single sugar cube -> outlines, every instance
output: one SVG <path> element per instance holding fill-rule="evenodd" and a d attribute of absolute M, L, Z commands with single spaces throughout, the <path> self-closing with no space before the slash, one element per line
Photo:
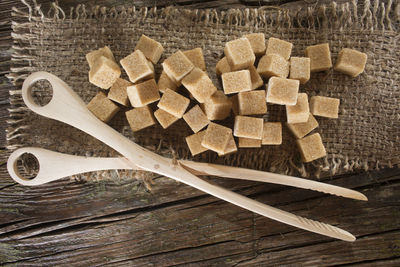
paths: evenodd
<path fill-rule="evenodd" d="M 241 148 L 257 148 L 261 147 L 262 140 L 260 139 L 254 139 L 242 137 L 239 137 L 239 142 L 238 146 Z"/>
<path fill-rule="evenodd" d="M 196 48 L 194 49 L 188 50 L 183 52 L 186 57 L 192 62 L 194 66 L 204 71 L 206 70 L 206 66 L 205 62 L 202 48 Z"/>
<path fill-rule="evenodd" d="M 192 131 L 196 133 L 209 124 L 209 120 L 206 115 L 200 107 L 199 105 L 196 105 L 192 108 L 189 111 L 183 115 L 183 118 L 192 130 Z"/>
<path fill-rule="evenodd" d="M 250 71 L 248 70 L 239 70 L 241 71 L 237 71 L 224 73 L 221 75 L 223 87 L 225 94 L 229 94 L 241 92 L 246 91 L 250 91 L 252 87 Z"/>
<path fill-rule="evenodd" d="M 250 70 L 251 85 L 252 83 L 251 88 L 252 90 L 256 89 L 262 86 L 264 83 L 259 73 L 258 73 L 256 68 L 253 65 L 248 68 L 249 72 Z"/>
<path fill-rule="evenodd" d="M 89 72 L 89 81 L 93 84 L 103 89 L 109 89 L 121 75 L 121 71 L 118 65 L 114 61 L 102 56 L 96 60 Z"/>
<path fill-rule="evenodd" d="M 212 122 L 211 121 L 207 128 L 202 142 L 201 145 L 211 150 L 221 154 L 225 154 L 224 153 L 230 138 L 232 134 L 232 129 Z"/>
<path fill-rule="evenodd" d="M 310 162 L 312 161 L 326 156 L 326 151 L 319 133 L 315 133 L 313 134 L 308 136 L 301 139 L 296 140 L 298 146 L 302 157 L 303 162 Z"/>
<path fill-rule="evenodd" d="M 279 55 L 273 54 L 269 55 L 264 55 L 260 60 L 257 67 L 257 71 L 261 76 L 266 77 L 277 76 L 283 78 L 287 78 L 287 77 L 289 73 L 289 62 Z"/>
<path fill-rule="evenodd" d="M 132 85 L 133 84 L 124 79 L 120 78 L 118 78 L 115 82 L 110 89 L 108 94 L 108 98 L 120 104 L 125 106 L 129 106 L 129 99 L 127 93 L 127 87 Z"/>
<path fill-rule="evenodd" d="M 134 107 L 141 107 L 157 101 L 160 99 L 160 96 L 157 85 L 154 79 L 150 79 L 152 80 L 147 80 L 147 81 L 136 84 L 127 87 L 127 94 L 131 104 Z"/>
<path fill-rule="evenodd" d="M 339 107 L 340 103 L 340 99 L 328 97 L 320 96 L 312 96 L 310 102 L 310 109 L 312 114 L 316 116 L 318 116 L 330 118 L 338 118 Z"/>
<path fill-rule="evenodd" d="M 300 84 L 305 84 L 310 78 L 310 58 L 304 57 L 291 57 L 290 60 L 290 74 L 289 78 L 291 79 L 295 79 L 300 81 Z"/>
<path fill-rule="evenodd" d="M 267 99 L 266 97 L 267 102 L 276 104 L 287 105 L 295 105 L 297 101 L 298 92 L 299 88 L 299 81 L 297 80 L 288 79 L 276 77 L 271 77 L 268 83 L 267 94 Z"/>
<path fill-rule="evenodd" d="M 223 120 L 227 118 L 230 114 L 230 112 L 232 107 L 232 103 L 230 100 L 222 91 L 218 90 L 208 99 L 206 100 L 202 106 L 206 115 L 209 120 Z"/>
<path fill-rule="evenodd" d="M 282 40 L 272 37 L 270 37 L 267 44 L 266 53 L 264 54 L 268 55 L 275 54 L 280 56 L 285 59 L 283 60 L 288 60 L 291 54 L 292 49 L 293 45 L 292 43 Z"/>
<path fill-rule="evenodd" d="M 240 39 L 233 40 L 226 43 L 224 50 L 225 55 L 233 71 L 234 70 L 238 70 L 247 68 L 252 65 L 254 65 L 255 60 L 255 56 L 250 43 L 247 38 L 238 38 Z"/>
<path fill-rule="evenodd" d="M 329 45 L 328 43 L 322 43 L 324 44 L 320 44 L 307 47 L 305 51 L 305 55 L 310 58 L 310 70 L 311 72 L 315 72 L 324 71 L 329 69 L 332 67 L 331 56 L 330 52 Z"/>
<path fill-rule="evenodd" d="M 264 122 L 262 138 L 262 145 L 278 145 L 282 144 L 282 126 L 280 122 Z"/>
<path fill-rule="evenodd" d="M 263 129 L 263 119 L 261 118 L 257 118 L 245 116 L 237 115 L 239 116 L 235 116 L 234 129 L 234 136 L 239 137 L 243 137 L 255 139 L 262 139 Z"/>
<path fill-rule="evenodd" d="M 237 115 L 241 115 L 239 113 L 239 111 L 238 94 L 236 94 L 234 95 L 229 98 L 232 103 L 232 111 L 235 116 Z"/>
<path fill-rule="evenodd" d="M 139 50 L 142 51 L 146 58 L 152 62 L 154 64 L 156 64 L 159 60 L 164 50 L 164 49 L 160 43 L 150 38 L 145 35 L 142 35 L 136 45 L 135 50 Z"/>
<path fill-rule="evenodd" d="M 165 111 L 175 116 L 175 117 L 182 118 L 182 117 L 186 110 L 189 104 L 190 100 L 187 98 L 169 89 L 167 89 L 164 93 L 159 102 L 157 106 Z"/>
<path fill-rule="evenodd" d="M 170 78 L 171 78 L 176 81 L 180 81 L 188 74 L 189 74 L 194 67 L 193 63 L 186 57 L 182 51 L 179 50 L 173 54 L 165 60 L 162 64 L 164 70 Z"/>
<path fill-rule="evenodd" d="M 154 118 L 151 110 L 148 105 L 143 107 L 135 108 L 126 112 L 126 117 L 129 124 L 133 132 L 135 132 L 145 128 L 153 125 L 157 123 L 156 122 Z"/>
<path fill-rule="evenodd" d="M 299 93 L 298 96 L 296 105 L 292 106 L 286 106 L 287 122 L 290 123 L 300 123 L 307 122 L 310 113 L 309 108 L 308 97 L 306 93 Z"/>
<path fill-rule="evenodd" d="M 235 152 L 237 152 L 237 148 L 233 135 L 231 134 L 227 145 L 225 149 L 224 154 L 218 153 L 218 156 L 225 156 L 231 154 Z"/>
<path fill-rule="evenodd" d="M 164 93 L 167 88 L 172 89 L 170 90 L 176 91 L 176 90 L 178 86 L 175 82 L 176 81 L 171 80 L 168 76 L 163 70 L 158 81 L 158 88 L 160 92 Z"/>
<path fill-rule="evenodd" d="M 156 119 L 157 119 L 161 126 L 165 129 L 172 125 L 172 124 L 178 120 L 180 119 L 171 114 L 161 109 L 159 109 L 154 112 L 154 115 Z"/>
<path fill-rule="evenodd" d="M 255 55 L 258 56 L 265 54 L 266 48 L 265 40 L 265 36 L 264 33 L 251 33 L 253 34 L 248 34 L 243 36 L 248 39 Z"/>
<path fill-rule="evenodd" d="M 131 82 L 134 83 L 140 80 L 148 79 L 149 78 L 154 77 L 154 72 L 151 65 L 149 63 L 145 56 L 141 50 L 137 50 L 132 53 L 124 58 L 120 60 L 120 63 L 127 74 Z"/>
<path fill-rule="evenodd" d="M 258 115 L 265 114 L 267 113 L 266 94 L 264 90 L 257 90 L 253 91 L 245 92 L 241 92 L 238 94 L 238 98 L 239 114 L 242 115 Z"/>
<path fill-rule="evenodd" d="M 96 60 L 103 56 L 115 62 L 115 60 L 114 56 L 112 52 L 108 46 L 105 46 L 105 47 L 92 51 L 85 55 L 88 63 L 90 69 L 91 68 L 93 67 Z"/>
<path fill-rule="evenodd" d="M 310 113 L 308 118 L 307 122 L 301 123 L 288 123 L 287 125 L 289 129 L 293 134 L 295 137 L 299 139 L 304 137 L 305 136 L 313 130 L 318 127 L 318 123 L 314 116 Z"/>
<path fill-rule="evenodd" d="M 193 157 L 194 156 L 208 150 L 207 148 L 201 145 L 203 139 L 206 132 L 206 130 L 203 130 L 203 131 L 195 133 L 195 134 L 188 136 L 185 139 L 190 151 Z"/>
<path fill-rule="evenodd" d="M 217 91 L 217 89 L 211 80 L 205 72 L 198 68 L 194 68 L 186 77 L 182 79 L 182 83 L 184 86 L 192 95 L 199 103 L 202 103 Z"/>
<path fill-rule="evenodd" d="M 222 75 L 222 74 L 227 72 L 231 72 L 232 70 L 226 57 L 224 57 L 218 61 L 216 65 L 216 74 L 218 75 Z"/>
<path fill-rule="evenodd" d="M 344 73 L 353 77 L 355 77 L 362 73 L 364 71 L 365 65 L 367 61 L 367 54 L 360 52 L 359 51 L 347 48 L 343 48 L 339 53 L 338 58 L 336 64 L 334 68 L 337 71 Z"/>
<path fill-rule="evenodd" d="M 87 104 L 87 108 L 99 119 L 104 122 L 106 122 L 110 121 L 113 116 L 119 111 L 119 107 L 109 99 L 107 97 L 103 92 L 100 92 L 96 94 L 96 96 Z"/>

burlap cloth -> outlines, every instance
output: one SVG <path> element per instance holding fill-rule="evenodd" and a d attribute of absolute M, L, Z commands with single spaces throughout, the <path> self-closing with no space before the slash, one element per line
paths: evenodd
<path fill-rule="evenodd" d="M 292 55 L 302 57 L 306 46 L 329 41 L 334 63 L 340 49 L 345 47 L 357 49 L 368 54 L 368 60 L 365 72 L 355 79 L 333 71 L 312 74 L 312 79 L 300 90 L 310 95 L 320 95 L 341 98 L 339 119 L 318 118 L 319 124 L 317 131 L 321 134 L 328 153 L 326 158 L 307 164 L 302 164 L 293 137 L 284 125 L 283 130 L 283 144 L 279 146 L 265 146 L 255 149 L 240 149 L 238 153 L 220 158 L 211 152 L 196 156 L 194 160 L 220 163 L 302 176 L 314 176 L 348 172 L 358 169 L 375 169 L 400 165 L 400 98 L 399 79 L 400 57 L 398 23 L 400 7 L 378 1 L 363 1 L 361 7 L 355 0 L 351 4 L 339 4 L 333 3 L 328 6 L 311 6 L 298 10 L 286 10 L 274 8 L 215 10 L 188 10 L 173 7 L 158 9 L 128 7 L 110 8 L 96 7 L 88 9 L 81 5 L 68 11 L 60 9 L 55 3 L 46 15 L 35 2 L 26 3 L 30 12 L 13 9 L 13 26 L 14 52 L 12 60 L 13 66 L 9 76 L 16 86 L 15 90 L 10 91 L 10 116 L 7 134 L 8 146 L 10 150 L 23 146 L 37 146 L 61 152 L 89 156 L 112 156 L 117 154 L 105 145 L 73 127 L 36 115 L 28 110 L 22 101 L 20 88 L 24 78 L 30 73 L 36 71 L 48 71 L 66 81 L 87 103 L 99 90 L 88 82 L 88 66 L 84 56 L 87 52 L 107 45 L 111 47 L 117 61 L 132 52 L 139 37 L 143 33 L 161 42 L 165 49 L 162 60 L 175 51 L 203 47 L 208 71 L 217 86 L 222 87 L 215 74 L 215 64 L 222 54 L 226 42 L 251 32 L 264 32 L 268 39 L 271 35 L 294 43 Z M 124 112 L 120 112 L 110 125 L 136 142 L 158 153 L 179 158 L 191 158 L 184 139 L 191 132 L 182 119 L 165 131 L 158 125 L 133 134 L 129 128 Z M 284 106 L 270 105 L 267 120 L 285 122 L 286 118 Z M 86 175 L 83 179 L 98 178 L 130 178 L 135 176 L 130 173 L 118 172 L 103 172 L 98 175 Z M 39 84 L 37 93 L 40 97 L 49 98 Z M 158 64 L 156 70 L 159 75 L 161 68 Z"/>

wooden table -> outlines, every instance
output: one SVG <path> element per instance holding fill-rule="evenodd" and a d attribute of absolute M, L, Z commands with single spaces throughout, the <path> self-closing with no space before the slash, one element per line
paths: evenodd
<path fill-rule="evenodd" d="M 339 226 L 355 234 L 358 239 L 353 243 L 338 241 L 291 227 L 259 216 L 205 194 L 192 188 L 163 177 L 156 178 L 152 191 L 148 192 L 140 181 L 121 181 L 88 183 L 76 182 L 69 179 L 34 188 L 22 187 L 12 181 L 6 171 L 5 133 L 8 102 L 8 91 L 12 86 L 4 75 L 9 71 L 12 40 L 10 36 L 10 10 L 13 5 L 23 6 L 19 1 L 3 0 L 0 4 L 0 141 L 1 147 L 0 190 L 0 265 L 47 265 L 51 266 L 68 265 L 157 265 L 228 266 L 321 265 L 400 266 L 400 172 L 398 168 L 331 177 L 322 179 L 330 183 L 359 190 L 368 196 L 369 202 L 354 201 L 309 191 L 274 185 L 239 181 L 213 180 L 247 196 L 297 214 Z M 190 7 L 216 7 L 223 8 L 235 6 L 257 5 L 261 2 L 271 2 L 277 6 L 283 2 L 287 7 L 303 4 L 307 1 L 232 1 L 172 1 L 178 5 L 186 5 Z M 60 2 L 62 7 L 88 2 L 104 5 L 114 5 L 125 1 L 86 1 L 68 0 Z M 137 1 L 137 5 L 152 4 L 156 1 Z M 45 7 L 50 1 L 39 1 Z M 158 5 L 164 5 L 169 1 L 159 1 Z"/>

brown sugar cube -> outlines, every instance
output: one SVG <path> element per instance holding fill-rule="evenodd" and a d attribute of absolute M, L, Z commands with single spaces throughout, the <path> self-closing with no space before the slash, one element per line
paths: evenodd
<path fill-rule="evenodd" d="M 310 78 L 310 58 L 304 57 L 291 57 L 290 60 L 290 74 L 289 78 L 299 80 L 301 84 L 305 84 Z"/>
<path fill-rule="evenodd" d="M 223 87 L 225 94 L 229 94 L 236 93 L 244 91 L 250 91 L 252 87 L 250 71 L 248 70 L 239 70 L 241 71 L 237 71 L 224 73 L 221 75 Z"/>
<path fill-rule="evenodd" d="M 218 61 L 216 65 L 216 74 L 219 75 L 220 75 L 227 72 L 231 72 L 232 70 L 230 66 L 226 57 L 224 57 Z"/>
<path fill-rule="evenodd" d="M 267 99 L 266 97 L 267 102 L 276 104 L 287 105 L 295 105 L 297 101 L 298 92 L 299 88 L 299 81 L 297 80 L 288 79 L 276 77 L 271 77 L 268 83 L 267 94 Z"/>
<path fill-rule="evenodd" d="M 298 96 L 296 105 L 292 106 L 286 106 L 287 122 L 290 123 L 300 123 L 307 122 L 310 113 L 309 108 L 308 97 L 306 93 L 299 93 Z"/>
<path fill-rule="evenodd" d="M 206 132 L 206 130 L 204 130 L 202 131 L 186 137 L 185 139 L 190 151 L 191 151 L 192 156 L 194 156 L 200 153 L 204 152 L 208 150 L 207 148 L 201 145 L 203 139 Z"/>
<path fill-rule="evenodd" d="M 115 83 L 114 83 L 110 89 L 108 94 L 108 98 L 120 104 L 125 106 L 129 106 L 129 99 L 127 93 L 127 87 L 133 85 L 130 82 L 121 78 L 118 78 Z"/>
<path fill-rule="evenodd" d="M 239 137 L 239 142 L 238 146 L 241 148 L 257 148 L 261 147 L 261 139 L 254 139 L 242 137 Z"/>
<path fill-rule="evenodd" d="M 224 49 L 224 53 L 232 70 L 238 70 L 247 68 L 254 64 L 255 60 L 255 56 L 251 46 L 250 41 L 246 38 L 241 38 L 227 42 Z"/>
<path fill-rule="evenodd" d="M 326 151 L 319 133 L 315 133 L 313 134 L 308 136 L 301 139 L 296 140 L 298 146 L 302 157 L 303 162 L 310 162 L 312 161 L 326 156 Z"/>
<path fill-rule="evenodd" d="M 234 95 L 229 98 L 232 103 L 232 111 L 235 116 L 238 115 L 240 115 L 239 112 L 238 94 Z"/>
<path fill-rule="evenodd" d="M 136 43 L 135 51 L 138 50 L 142 51 L 145 57 L 153 63 L 156 64 L 159 60 L 164 50 L 164 49 L 160 43 L 142 34 L 137 44 Z"/>
<path fill-rule="evenodd" d="M 367 61 L 367 54 L 360 52 L 359 51 L 347 48 L 343 48 L 339 53 L 338 58 L 336 64 L 334 68 L 337 71 L 344 73 L 353 77 L 355 77 L 362 73 L 364 71 L 365 65 Z"/>
<path fill-rule="evenodd" d="M 186 57 L 192 62 L 194 66 L 204 71 L 206 71 L 206 66 L 205 62 L 202 48 L 196 48 L 194 49 L 188 50 L 183 52 Z"/>
<path fill-rule="evenodd" d="M 280 122 L 264 122 L 262 140 L 262 145 L 278 145 L 282 144 L 282 126 Z"/>
<path fill-rule="evenodd" d="M 106 122 L 110 121 L 113 116 L 119 111 L 119 107 L 109 99 L 107 97 L 103 92 L 100 92 L 96 94 L 96 96 L 87 104 L 87 108 L 99 119 L 104 122 Z"/>
<path fill-rule="evenodd" d="M 178 120 L 180 119 L 167 112 L 161 109 L 159 109 L 154 112 L 154 115 L 156 119 L 157 119 L 161 126 L 165 129 L 172 125 L 172 124 Z"/>
<path fill-rule="evenodd" d="M 264 90 L 256 90 L 254 91 L 244 92 L 240 92 L 238 95 L 239 114 L 242 115 L 258 115 L 265 114 L 267 113 L 266 94 Z"/>
<path fill-rule="evenodd" d="M 216 92 L 217 89 L 211 80 L 206 73 L 198 68 L 194 68 L 186 77 L 182 79 L 182 83 L 185 87 L 199 103 L 203 103 L 207 99 Z"/>
<path fill-rule="evenodd" d="M 93 84 L 103 89 L 109 89 L 121 75 L 121 71 L 118 65 L 114 61 L 102 56 L 96 60 L 89 72 L 89 81 Z"/>
<path fill-rule="evenodd" d="M 235 116 L 234 129 L 234 136 L 239 137 L 243 137 L 255 139 L 262 139 L 263 129 L 263 119 L 261 118 L 257 118 L 238 115 L 239 116 Z"/>
<path fill-rule="evenodd" d="M 264 55 L 260 60 L 257 67 L 257 71 L 261 76 L 266 77 L 277 76 L 283 78 L 287 78 L 287 77 L 289 73 L 289 62 L 279 55 L 273 54 L 269 55 Z"/>
<path fill-rule="evenodd" d="M 329 69 L 332 67 L 331 56 L 328 42 L 323 44 L 320 44 L 307 47 L 305 51 L 305 55 L 310 58 L 310 70 L 311 72 L 315 72 L 324 71 Z"/>
<path fill-rule="evenodd" d="M 340 103 L 340 99 L 328 97 L 320 96 L 312 96 L 310 102 L 310 109 L 312 114 L 316 116 L 318 116 L 330 118 L 338 118 L 339 107 Z"/>
<path fill-rule="evenodd" d="M 189 104 L 190 100 L 187 98 L 169 89 L 166 89 L 157 106 L 165 111 L 175 116 L 175 117 L 182 118 L 182 117 L 186 110 Z"/>
<path fill-rule="evenodd" d="M 201 141 L 201 145 L 207 148 L 220 154 L 224 154 L 228 143 L 232 134 L 232 129 L 229 128 L 212 122 L 211 121 L 207 128 L 202 143 Z"/>
<path fill-rule="evenodd" d="M 96 60 L 103 56 L 115 62 L 115 60 L 114 56 L 112 52 L 108 46 L 105 46 L 105 47 L 92 51 L 85 55 L 90 69 L 91 68 L 92 68 Z"/>
<path fill-rule="evenodd" d="M 237 148 L 233 135 L 231 134 L 227 145 L 225 149 L 224 154 L 218 153 L 218 156 L 225 156 L 231 154 L 235 152 L 237 152 Z"/>
<path fill-rule="evenodd" d="M 269 39 L 267 44 L 266 53 L 264 54 L 268 55 L 275 54 L 280 56 L 284 58 L 284 60 L 288 60 L 291 54 L 292 49 L 293 45 L 292 43 L 282 40 L 272 37 L 270 38 Z"/>
<path fill-rule="evenodd" d="M 180 81 L 188 74 L 189 74 L 194 67 L 193 63 L 186 57 L 182 51 L 179 50 L 173 54 L 165 60 L 162 64 L 164 70 L 168 76 L 174 80 L 179 82 Z"/>
<path fill-rule="evenodd" d="M 126 117 L 129 124 L 133 132 L 135 132 L 145 128 L 153 125 L 157 123 L 156 122 L 154 118 L 151 110 L 148 105 L 143 107 L 135 108 L 126 112 Z"/>
<path fill-rule="evenodd" d="M 134 107 L 141 107 L 157 101 L 160 99 L 160 96 L 157 85 L 154 79 L 150 79 L 152 80 L 147 80 L 147 81 L 136 84 L 127 87 L 127 94 L 131 104 Z"/>
<path fill-rule="evenodd" d="M 287 125 L 289 129 L 293 134 L 295 137 L 299 139 L 304 137 L 305 136 L 313 130 L 318 127 L 318 123 L 314 116 L 310 113 L 308 118 L 307 122 L 301 123 L 297 123 L 291 124 L 293 123 L 288 123 Z"/>
<path fill-rule="evenodd" d="M 232 107 L 232 103 L 230 100 L 222 91 L 218 90 L 208 99 L 202 104 L 204 111 L 206 115 L 209 120 L 223 120 L 229 116 Z"/>
<path fill-rule="evenodd" d="M 243 36 L 248 39 L 252 48 L 253 51 L 256 56 L 259 56 L 264 54 L 266 50 L 265 37 L 264 33 L 251 33 L 253 34 L 248 34 Z"/>
<path fill-rule="evenodd" d="M 163 70 L 158 81 L 158 88 L 160 92 L 164 93 L 167 88 L 172 89 L 170 90 L 176 91 L 177 87 L 178 87 L 176 83 L 168 77 L 168 76 Z"/>
<path fill-rule="evenodd" d="M 154 73 L 154 72 L 148 61 L 141 50 L 136 50 L 136 51 L 132 53 L 126 57 L 120 60 L 120 63 L 127 74 L 131 82 L 134 83 L 140 80 L 142 80 L 153 77 Z"/>
<path fill-rule="evenodd" d="M 183 118 L 192 130 L 192 131 L 196 133 L 209 124 L 209 122 L 210 122 L 205 114 L 199 105 L 195 105 L 195 106 L 188 111 L 188 112 L 183 115 Z"/>
<path fill-rule="evenodd" d="M 262 86 L 264 82 L 263 81 L 259 73 L 258 73 L 256 68 L 253 65 L 248 68 L 249 72 L 250 70 L 251 85 L 252 83 L 251 88 L 252 90 L 256 89 Z"/>

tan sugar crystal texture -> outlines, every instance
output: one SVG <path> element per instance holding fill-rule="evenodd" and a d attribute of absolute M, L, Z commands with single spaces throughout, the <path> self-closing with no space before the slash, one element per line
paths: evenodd
<path fill-rule="evenodd" d="M 183 52 L 188 59 L 192 62 L 194 66 L 204 71 L 206 70 L 206 66 L 205 62 L 202 48 L 193 48 L 195 49 L 188 50 Z"/>
<path fill-rule="evenodd" d="M 141 50 L 137 50 L 132 53 L 124 58 L 120 60 L 120 63 L 127 74 L 131 82 L 134 83 L 140 80 L 150 79 L 148 78 L 154 77 L 154 72 L 152 67 Z"/>
<path fill-rule="evenodd" d="M 287 61 L 290 57 L 293 45 L 292 43 L 282 40 L 272 37 L 268 40 L 266 51 L 265 55 L 271 55 L 273 54 L 281 56 L 283 59 Z"/>
<path fill-rule="evenodd" d="M 167 88 L 172 89 L 170 90 L 176 91 L 177 87 L 178 87 L 176 83 L 168 77 L 168 76 L 163 70 L 162 72 L 159 79 L 157 84 L 158 86 L 159 91 L 162 93 L 164 93 Z"/>
<path fill-rule="evenodd" d="M 262 141 L 262 145 L 278 145 L 282 144 L 282 126 L 280 122 L 264 122 L 263 129 Z"/>
<path fill-rule="evenodd" d="M 304 57 L 291 57 L 290 60 L 290 74 L 289 78 L 299 80 L 301 84 L 305 84 L 310 78 L 310 58 Z"/>
<path fill-rule="evenodd" d="M 259 139 L 253 139 L 249 138 L 239 137 L 239 140 L 238 144 L 239 148 L 260 148 L 261 146 L 261 142 L 263 142 Z"/>
<path fill-rule="evenodd" d="M 203 103 L 212 95 L 217 91 L 217 89 L 211 80 L 205 72 L 198 68 L 194 68 L 182 81 L 182 83 L 184 86 L 192 95 L 199 103 Z"/>
<path fill-rule="evenodd" d="M 235 116 L 234 129 L 234 136 L 239 137 L 243 137 L 255 139 L 262 139 L 263 129 L 263 119 L 261 118 L 257 118 L 238 115 L 240 116 Z"/>
<path fill-rule="evenodd" d="M 257 67 L 257 71 L 261 76 L 266 77 L 277 76 L 283 78 L 287 78 L 287 77 L 289 73 L 289 62 L 279 55 L 273 54 L 269 55 L 264 55 L 260 60 Z"/>
<path fill-rule="evenodd" d="M 303 162 L 310 162 L 312 161 L 326 156 L 326 151 L 319 133 L 315 133 L 313 134 L 308 136 L 301 139 L 296 140 L 298 146 L 302 157 Z"/>
<path fill-rule="evenodd" d="M 232 70 L 226 57 L 224 57 L 218 61 L 216 65 L 216 74 L 219 75 L 220 75 L 227 72 L 231 72 Z"/>
<path fill-rule="evenodd" d="M 154 125 L 156 122 L 154 118 L 151 110 L 148 105 L 143 107 L 135 108 L 126 112 L 126 117 L 129 124 L 133 132 L 135 132 L 150 126 Z"/>
<path fill-rule="evenodd" d="M 179 50 L 173 54 L 166 59 L 162 64 L 162 66 L 167 75 L 174 80 L 179 82 L 180 81 L 188 74 L 189 74 L 194 67 L 193 63 L 186 57 L 182 51 Z"/>
<path fill-rule="evenodd" d="M 338 118 L 340 99 L 328 97 L 320 96 L 312 96 L 310 102 L 310 109 L 312 114 L 316 116 L 318 116 L 330 118 Z"/>
<path fill-rule="evenodd" d="M 287 125 L 289 129 L 293 134 L 295 137 L 299 139 L 304 137 L 305 136 L 313 130 L 318 127 L 318 123 L 314 116 L 310 113 L 308 118 L 307 122 L 301 123 L 288 123 Z"/>
<path fill-rule="evenodd" d="M 120 78 L 118 78 L 115 83 L 114 83 L 110 89 L 108 94 L 108 98 L 120 104 L 125 106 L 129 106 L 129 99 L 127 93 L 127 87 L 132 85 L 133 84 L 124 79 Z"/>
<path fill-rule="evenodd" d="M 256 91 L 241 92 L 238 94 L 238 98 L 239 114 L 242 115 L 260 115 L 265 114 L 267 113 L 266 94 L 264 90 L 254 90 Z"/>
<path fill-rule="evenodd" d="M 158 42 L 150 38 L 145 35 L 142 35 L 136 45 L 135 50 L 139 50 L 143 52 L 144 56 L 154 64 L 156 64 L 159 60 L 164 50 L 163 46 Z"/>
<path fill-rule="evenodd" d="M 287 122 L 290 123 L 300 123 L 307 122 L 310 113 L 309 108 L 308 97 L 306 93 L 299 93 L 298 96 L 296 104 L 293 106 L 286 106 Z"/>
<path fill-rule="evenodd" d="M 170 126 L 179 119 L 173 115 L 161 109 L 159 109 L 154 112 L 154 115 L 157 120 L 164 129 L 168 128 Z"/>
<path fill-rule="evenodd" d="M 127 91 L 128 97 L 132 106 L 135 107 L 141 107 L 157 101 L 160 99 L 160 96 L 157 85 L 154 79 L 152 79 L 147 81 L 129 86 L 127 87 Z"/>
<path fill-rule="evenodd" d="M 121 71 L 118 65 L 114 61 L 102 56 L 96 60 L 89 72 L 89 81 L 93 84 L 103 89 L 109 89 L 121 75 Z"/>
<path fill-rule="evenodd" d="M 337 71 L 344 73 L 353 77 L 357 76 L 363 72 L 367 61 L 367 54 L 360 52 L 356 50 L 347 48 L 343 48 L 339 53 L 338 58 L 336 64 L 334 68 Z"/>
<path fill-rule="evenodd" d="M 258 88 L 262 86 L 264 83 L 259 73 L 258 73 L 256 68 L 253 65 L 248 68 L 248 69 L 250 73 L 251 83 L 251 89 L 253 90 Z"/>
<path fill-rule="evenodd" d="M 238 70 L 247 68 L 254 64 L 255 60 L 255 56 L 250 43 L 247 38 L 241 38 L 227 42 L 224 49 L 224 53 L 233 71 L 234 70 Z"/>
<path fill-rule="evenodd" d="M 88 61 L 89 68 L 92 68 L 96 60 L 103 56 L 115 62 L 115 59 L 113 54 L 111 50 L 108 46 L 105 46 L 105 47 L 92 51 L 87 54 L 86 55 L 87 63 Z"/>
<path fill-rule="evenodd" d="M 175 117 L 182 118 L 182 117 L 186 110 L 189 104 L 190 100 L 187 98 L 169 89 L 167 89 L 161 98 L 157 106 L 165 111 L 175 116 Z"/>
<path fill-rule="evenodd" d="M 288 79 L 276 77 L 271 77 L 268 84 L 267 93 L 267 99 L 266 97 L 267 102 L 276 104 L 287 105 L 295 105 L 297 101 L 298 92 L 299 88 L 299 81 L 297 80 Z"/>
<path fill-rule="evenodd" d="M 224 154 L 228 143 L 230 138 L 232 134 L 232 129 L 229 128 L 215 123 L 211 122 L 208 126 L 202 142 L 201 145 L 207 148 L 220 154 Z"/>
<path fill-rule="evenodd" d="M 232 107 L 232 103 L 230 100 L 222 91 L 218 90 L 208 99 L 206 100 L 202 106 L 204 111 L 206 115 L 209 120 L 223 120 L 227 118 L 230 114 L 231 109 Z"/>
<path fill-rule="evenodd" d="M 248 39 L 255 55 L 258 56 L 265 54 L 266 48 L 265 40 L 265 36 L 264 33 L 251 33 L 253 34 L 248 34 L 243 36 Z"/>
<path fill-rule="evenodd" d="M 225 149 L 224 154 L 218 153 L 219 156 L 223 156 L 231 154 L 237 152 L 237 148 L 233 135 L 231 134 L 227 145 Z"/>
<path fill-rule="evenodd" d="M 322 43 L 324 44 L 320 44 L 307 47 L 305 51 L 305 55 L 310 58 L 310 70 L 311 72 L 315 72 L 324 71 L 330 69 L 332 66 L 330 49 L 329 48 L 329 44 L 327 43 Z"/>
<path fill-rule="evenodd" d="M 199 131 L 209 124 L 209 120 L 206 115 L 200 107 L 199 105 L 196 105 L 183 115 L 183 118 L 192 130 L 195 133 Z"/>
<path fill-rule="evenodd" d="M 96 96 L 87 104 L 87 108 L 99 119 L 104 122 L 106 122 L 110 121 L 113 116 L 119 111 L 119 107 L 109 99 L 107 97 L 103 92 L 100 92 L 96 94 Z"/>
<path fill-rule="evenodd" d="M 229 98 L 232 103 L 232 111 L 235 116 L 238 115 L 240 115 L 239 111 L 238 94 L 236 94 L 230 97 Z"/>
<path fill-rule="evenodd" d="M 195 134 L 188 136 L 185 139 L 190 151 L 193 157 L 194 156 L 208 150 L 208 149 L 200 144 L 202 143 L 206 130 L 203 130 L 203 131 L 195 133 Z"/>
<path fill-rule="evenodd" d="M 228 72 L 221 75 L 223 87 L 225 94 L 229 94 L 241 92 L 246 91 L 250 91 L 252 88 L 251 78 L 250 71 L 248 70 L 239 70 L 241 71 Z"/>

